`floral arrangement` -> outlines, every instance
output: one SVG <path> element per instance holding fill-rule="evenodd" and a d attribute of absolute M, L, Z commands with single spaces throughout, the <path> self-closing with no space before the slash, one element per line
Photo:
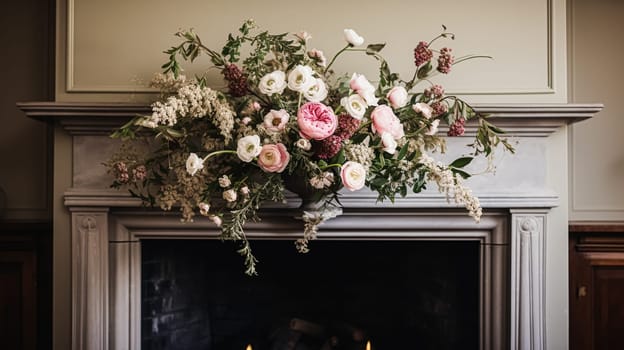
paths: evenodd
<path fill-rule="evenodd" d="M 151 115 L 137 117 L 116 131 L 114 137 L 149 140 L 148 151 L 140 151 L 128 142 L 107 163 L 109 171 L 115 178 L 111 187 L 128 187 L 132 195 L 165 210 L 179 207 L 183 221 L 190 221 L 199 213 L 221 227 L 223 239 L 239 241 L 241 246 L 238 252 L 244 257 L 247 274 L 256 274 L 256 261 L 244 231 L 245 222 L 259 219 L 258 211 L 266 201 L 284 201 L 285 188 L 299 195 L 307 206 L 303 216 L 304 232 L 296 244 L 298 251 L 308 252 L 308 242 L 316 236 L 318 224 L 340 213 L 339 190 L 357 191 L 366 186 L 378 193 L 378 201 L 394 200 L 397 195 L 404 197 L 409 191 L 420 192 L 429 183 L 435 183 L 448 199 L 466 207 L 469 215 L 478 221 L 482 213 L 479 201 L 463 183 L 470 174 L 462 169 L 478 156 L 490 157 L 494 148 L 500 144 L 513 153 L 513 147 L 500 135 L 504 133 L 457 96 L 445 95 L 444 88 L 430 79 L 438 74 L 448 74 L 454 65 L 479 56 L 454 57 L 450 48 L 435 49 L 434 45 L 445 39 L 454 39 L 454 35 L 445 30 L 430 42 L 420 41 L 414 49 L 414 75 L 405 81 L 391 71 L 388 62 L 379 54 L 385 44 L 370 44 L 364 47 L 364 39 L 351 29 L 344 29 L 345 47 L 328 60 L 323 51 L 309 47 L 312 38 L 307 32 L 275 34 L 264 31 L 258 32 L 254 21 L 245 21 L 236 35 L 230 34 L 221 52 L 207 48 L 193 31 L 177 32 L 182 43 L 165 51 L 169 59 L 162 67 L 164 72 L 155 76 L 152 85 L 161 90 L 161 99 L 153 103 Z M 446 164 L 435 161 L 430 154 L 445 151 L 445 137 L 439 131 L 439 126 L 448 125 L 448 137 L 463 135 L 466 121 L 476 119 L 477 132 L 469 155 Z M 341 75 L 332 70 L 333 63 L 345 52 L 358 52 L 380 65 L 376 87 L 364 75 L 356 73 Z M 182 74 L 180 59 L 192 62 L 206 54 L 214 68 L 222 73 L 227 89 L 219 92 L 207 86 L 205 76 L 189 78 Z M 243 45 L 249 46 L 249 54 L 243 60 L 240 53 Z"/>

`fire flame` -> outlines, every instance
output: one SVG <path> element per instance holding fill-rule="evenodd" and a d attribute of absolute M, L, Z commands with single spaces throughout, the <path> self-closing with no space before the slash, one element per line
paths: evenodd
<path fill-rule="evenodd" d="M 366 350 L 370 350 L 372 349 L 370 339 L 368 342 L 367 340 L 366 346 Z"/>
<path fill-rule="evenodd" d="M 247 345 L 245 350 L 253 350 L 252 347 L 252 346 L 253 345 L 249 344 Z"/>

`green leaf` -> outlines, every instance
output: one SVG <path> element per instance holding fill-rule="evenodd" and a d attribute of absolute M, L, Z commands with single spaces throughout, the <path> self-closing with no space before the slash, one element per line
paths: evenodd
<path fill-rule="evenodd" d="M 380 43 L 382 44 L 369 44 L 366 49 L 366 54 L 369 55 L 373 55 L 379 52 L 384 48 L 386 44 L 384 43 Z"/>
<path fill-rule="evenodd" d="M 461 157 L 452 162 L 449 166 L 455 168 L 462 168 L 471 163 L 474 158 L 472 157 Z"/>
<path fill-rule="evenodd" d="M 471 175 L 465 171 L 454 168 L 455 169 L 451 169 L 452 172 L 458 174 L 463 178 L 466 179 L 471 177 Z"/>
<path fill-rule="evenodd" d="M 398 160 L 402 160 L 405 156 L 408 150 L 409 143 L 405 143 L 405 144 L 401 149 L 399 153 L 397 158 Z"/>
<path fill-rule="evenodd" d="M 427 64 L 418 69 L 417 76 L 420 79 L 422 79 L 426 77 L 430 73 L 432 69 L 432 65 L 431 62 L 427 62 Z"/>

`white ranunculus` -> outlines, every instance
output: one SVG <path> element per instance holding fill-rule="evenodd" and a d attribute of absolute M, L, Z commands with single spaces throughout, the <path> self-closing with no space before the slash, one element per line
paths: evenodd
<path fill-rule="evenodd" d="M 363 44 L 364 42 L 364 38 L 360 36 L 352 29 L 344 29 L 344 33 L 345 39 L 349 44 L 355 46 L 359 46 Z"/>
<path fill-rule="evenodd" d="M 196 153 L 190 153 L 189 157 L 187 158 L 186 165 L 186 169 L 188 173 L 192 176 L 195 175 L 196 172 L 204 168 L 203 162 L 204 162 L 202 158 L 198 157 Z"/>
<path fill-rule="evenodd" d="M 200 210 L 200 214 L 204 216 L 207 216 L 209 212 L 210 206 L 208 203 L 202 202 L 201 204 L 200 202 L 198 206 Z"/>
<path fill-rule="evenodd" d="M 361 120 L 365 113 L 367 108 L 367 104 L 365 100 L 361 96 L 357 94 L 353 94 L 347 97 L 343 97 L 341 100 L 341 104 L 352 117 L 356 119 Z"/>
<path fill-rule="evenodd" d="M 425 103 L 417 103 L 412 106 L 413 110 L 417 112 L 417 113 L 421 113 L 425 118 L 429 119 L 432 117 L 433 109 L 429 104 Z"/>
<path fill-rule="evenodd" d="M 311 143 L 308 139 L 302 138 L 298 140 L 297 140 L 295 144 L 297 147 L 305 151 L 308 151 L 312 148 Z"/>
<path fill-rule="evenodd" d="M 228 202 L 232 202 L 236 201 L 237 197 L 237 194 L 235 190 L 234 189 L 230 189 L 228 190 L 223 192 L 223 199 L 227 201 Z"/>
<path fill-rule="evenodd" d="M 397 146 L 397 143 L 392 134 L 388 132 L 385 132 L 381 134 L 381 139 L 384 147 L 383 150 L 388 153 L 390 154 L 394 154 L 396 150 Z"/>
<path fill-rule="evenodd" d="M 438 128 L 440 121 L 439 119 L 436 119 L 432 121 L 430 127 L 429 127 L 427 132 L 425 132 L 426 135 L 430 135 L 432 136 L 436 134 L 438 130 Z"/>
<path fill-rule="evenodd" d="M 219 182 L 220 187 L 225 188 L 229 187 L 231 184 L 231 182 L 227 175 L 224 175 L 218 179 L 218 184 Z"/>
<path fill-rule="evenodd" d="M 277 70 L 271 73 L 267 74 L 261 78 L 258 87 L 262 93 L 270 96 L 274 94 L 281 94 L 287 85 L 286 82 L 286 76 L 284 72 Z"/>
<path fill-rule="evenodd" d="M 303 93 L 316 82 L 315 78 L 313 76 L 313 71 L 311 67 L 302 65 L 298 65 L 288 74 L 288 88 L 294 91 Z"/>
<path fill-rule="evenodd" d="M 262 148 L 260 144 L 260 139 L 258 135 L 250 135 L 242 138 L 238 140 L 237 147 L 237 154 L 240 159 L 245 162 L 250 162 L 256 157 L 260 154 Z"/>
<path fill-rule="evenodd" d="M 314 102 L 320 102 L 327 97 L 328 91 L 326 85 L 322 79 L 316 77 L 315 83 L 308 88 L 304 93 L 305 98 L 309 101 Z"/>

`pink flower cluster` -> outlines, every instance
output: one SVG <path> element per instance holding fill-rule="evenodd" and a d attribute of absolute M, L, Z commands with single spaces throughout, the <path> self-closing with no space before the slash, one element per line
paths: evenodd
<path fill-rule="evenodd" d="M 448 136 L 461 136 L 464 134 L 465 130 L 465 124 L 466 120 L 462 117 L 458 118 L 450 125 L 449 130 L 447 133 Z"/>
<path fill-rule="evenodd" d="M 426 97 L 436 99 L 443 97 L 445 92 L 443 87 L 440 85 L 436 84 L 427 89 L 425 89 L 424 93 Z"/>
<path fill-rule="evenodd" d="M 414 61 L 416 66 L 420 66 L 425 63 L 431 60 L 433 56 L 433 54 L 427 42 L 423 41 L 421 41 L 414 50 Z"/>
<path fill-rule="evenodd" d="M 451 55 L 452 49 L 446 47 L 441 49 L 440 54 L 438 58 L 438 63 L 437 70 L 442 73 L 445 74 L 449 73 L 451 69 L 452 65 L 454 61 L 454 57 Z"/>

